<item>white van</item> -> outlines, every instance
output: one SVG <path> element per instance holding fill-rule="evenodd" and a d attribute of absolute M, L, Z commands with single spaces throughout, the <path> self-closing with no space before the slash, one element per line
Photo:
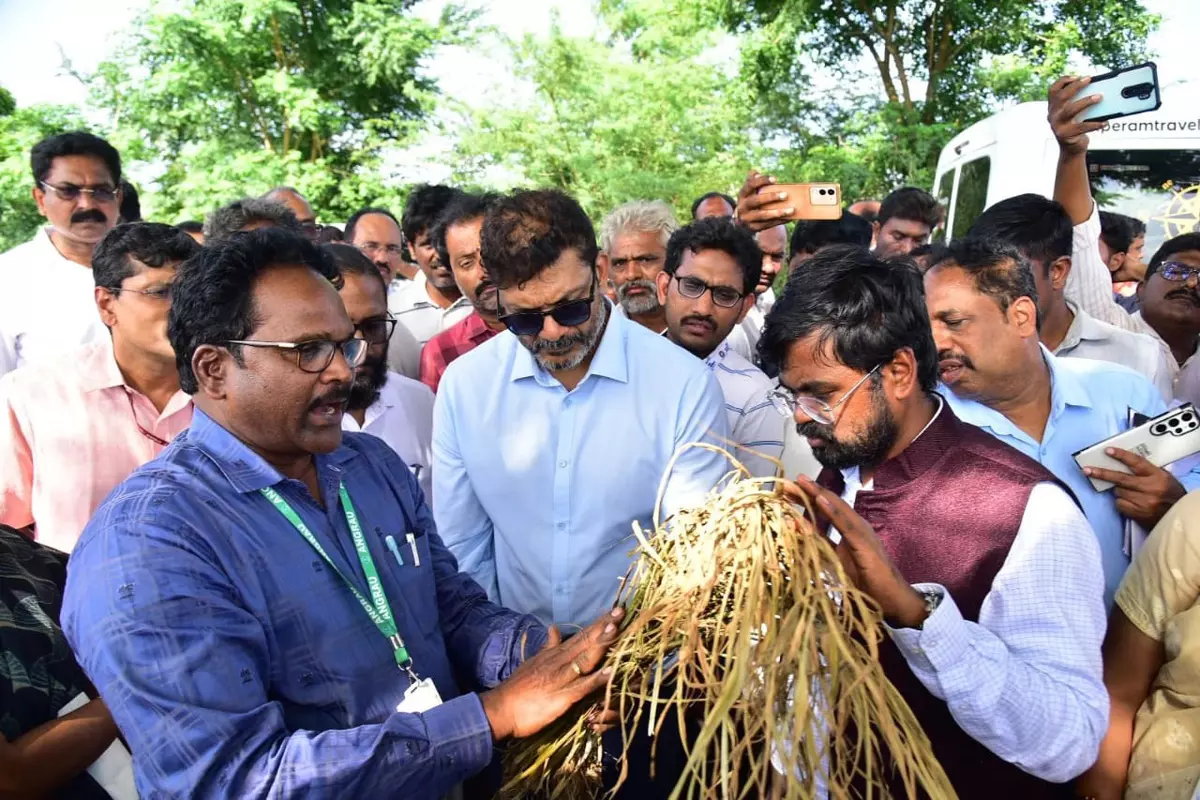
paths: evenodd
<path fill-rule="evenodd" d="M 1145 252 L 1149 258 L 1165 238 L 1200 229 L 1200 86 L 1178 84 L 1162 88 L 1162 106 L 1157 111 L 1112 121 L 1105 130 L 1092 134 L 1087 160 L 1092 179 L 1092 190 L 1101 208 L 1137 217 L 1147 224 Z M 1047 121 L 1047 103 L 1029 101 L 999 112 L 962 131 L 943 148 L 937 166 L 934 193 L 947 210 L 946 229 L 952 238 L 964 235 L 976 217 L 987 207 L 1005 198 L 1029 192 L 1052 196 L 1059 149 Z"/>

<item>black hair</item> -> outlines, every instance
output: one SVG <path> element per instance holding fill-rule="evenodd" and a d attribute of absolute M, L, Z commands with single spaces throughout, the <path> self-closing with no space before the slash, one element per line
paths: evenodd
<path fill-rule="evenodd" d="M 598 251 L 594 228 L 589 218 L 577 201 L 559 190 L 548 189 L 517 192 L 498 201 L 486 215 L 481 231 L 481 258 L 488 276 L 497 288 L 503 289 L 522 285 L 537 276 L 556 261 L 568 250 L 575 250 L 586 265 L 594 268 Z"/>
<path fill-rule="evenodd" d="M 379 214 L 387 217 L 396 223 L 397 227 L 400 228 L 400 223 L 391 211 L 378 207 L 368 207 L 356 211 L 347 221 L 344 227 L 344 240 L 348 242 L 353 242 L 356 227 L 362 217 L 373 214 Z"/>
<path fill-rule="evenodd" d="M 48 176 L 55 158 L 66 156 L 92 156 L 103 161 L 110 174 L 115 186 L 119 186 L 122 178 L 120 155 L 116 149 L 104 139 L 84 131 L 74 131 L 47 137 L 39 142 L 32 148 L 30 156 L 31 169 L 35 182 L 39 184 Z"/>
<path fill-rule="evenodd" d="M 117 291 L 121 288 L 123 280 L 135 274 L 135 269 L 129 259 L 134 259 L 150 267 L 162 267 L 168 264 L 186 261 L 200 250 L 200 246 L 187 234 L 176 227 L 159 223 L 141 222 L 131 222 L 117 225 L 106 234 L 94 250 L 92 261 L 92 270 L 95 286 Z"/>
<path fill-rule="evenodd" d="M 941 221 L 942 210 L 937 200 L 925 190 L 914 187 L 903 187 L 893 191 L 882 201 L 876 220 L 881 226 L 891 219 L 895 218 L 923 223 L 932 229 Z"/>
<path fill-rule="evenodd" d="M 861 217 L 848 211 L 844 211 L 838 220 L 801 220 L 797 222 L 790 239 L 789 260 L 799 254 L 814 254 L 824 247 L 841 244 L 861 246 L 869 249 L 872 238 L 872 231 L 870 223 Z"/>
<path fill-rule="evenodd" d="M 271 268 L 283 265 L 304 265 L 331 281 L 335 286 L 340 285 L 340 272 L 329 255 L 296 232 L 278 228 L 264 228 L 237 234 L 214 244 L 204 246 L 181 267 L 173 288 L 172 302 L 168 319 L 168 337 L 175 352 L 181 389 L 188 394 L 194 394 L 200 389 L 191 363 L 196 350 L 203 345 L 222 345 L 231 340 L 247 339 L 261 322 L 253 303 L 253 289 L 260 277 Z M 234 349 L 233 356 L 240 361 L 240 350 Z"/>
<path fill-rule="evenodd" d="M 1145 224 L 1133 217 L 1114 212 L 1100 211 L 1099 216 L 1101 227 L 1101 239 L 1112 253 L 1127 253 L 1136 239 L 1145 234 Z"/>
<path fill-rule="evenodd" d="M 762 252 L 750 230 L 735 224 L 731 218 L 712 217 L 693 222 L 676 230 L 670 237 L 666 251 L 664 270 L 668 275 L 674 276 L 682 261 L 685 252 L 696 254 L 705 250 L 719 250 L 731 256 L 740 268 L 743 278 L 743 296 L 752 293 L 758 284 L 762 269 Z"/>
<path fill-rule="evenodd" d="M 206 240 L 206 245 L 229 238 L 250 224 L 258 222 L 266 222 L 272 227 L 278 227 L 298 234 L 301 229 L 298 219 L 288 207 L 280 203 L 259 198 L 243 198 L 215 210 L 209 214 L 205 221 L 203 230 Z"/>
<path fill-rule="evenodd" d="M 937 258 L 931 261 L 929 271 L 944 265 L 960 268 L 970 276 L 977 291 L 993 299 L 1005 314 L 1011 305 L 1021 297 L 1029 297 L 1036 308 L 1039 301 L 1031 263 L 1015 246 L 1003 241 L 969 237 L 952 241 Z M 1037 322 L 1039 330 L 1041 321 L 1039 312 Z"/>
<path fill-rule="evenodd" d="M 1200 232 L 1190 232 L 1170 239 L 1162 244 L 1149 263 L 1146 273 L 1147 280 L 1155 273 L 1163 262 L 1171 256 L 1184 251 L 1195 251 L 1200 252 Z"/>
<path fill-rule="evenodd" d="M 977 217 L 967 233 L 967 238 L 988 239 L 1012 245 L 1021 251 L 1028 259 L 1040 263 L 1043 270 L 1048 270 L 1055 260 L 1072 255 L 1073 224 L 1069 214 L 1060 203 L 1037 194 L 1027 193 L 1008 198 L 990 207 Z"/>
<path fill-rule="evenodd" d="M 898 350 L 910 347 L 914 354 L 919 383 L 926 392 L 932 392 L 938 381 L 938 355 L 929 320 L 921 275 L 912 263 L 903 259 L 882 260 L 859 246 L 837 245 L 823 249 L 790 275 L 784 290 L 766 319 L 758 346 L 759 356 L 775 371 L 783 370 L 790 345 L 812 334 L 818 334 L 818 348 L 832 342 L 833 353 L 841 363 L 864 374 L 893 359 Z"/>
<path fill-rule="evenodd" d="M 322 244 L 339 243 L 344 241 L 344 235 L 342 230 L 333 225 L 322 224 L 318 224 L 316 238 L 317 243 Z"/>
<path fill-rule="evenodd" d="M 330 257 L 340 273 L 344 275 L 348 273 L 378 279 L 386 301 L 387 287 L 383 277 L 378 268 L 364 253 L 355 246 L 339 242 L 333 242 L 320 245 L 320 249 Z"/>
<path fill-rule="evenodd" d="M 402 232 L 410 244 L 415 244 L 416 239 L 423 231 L 428 232 L 444 209 L 461 192 L 449 186 L 422 184 L 415 187 L 407 198 L 401 221 Z"/>
<path fill-rule="evenodd" d="M 923 274 L 928 271 L 931 266 L 942 258 L 946 250 L 946 244 L 939 242 L 929 242 L 915 248 L 907 254 L 907 258 L 915 263 L 919 271 Z"/>
<path fill-rule="evenodd" d="M 733 198 L 724 193 L 713 191 L 705 194 L 696 199 L 693 203 L 691 209 L 691 213 L 693 220 L 695 220 L 698 209 L 706 200 L 713 198 L 721 198 L 729 204 L 730 208 L 736 210 L 737 204 Z"/>
<path fill-rule="evenodd" d="M 119 211 L 119 220 L 126 223 L 142 221 L 142 216 L 138 191 L 135 186 L 126 180 L 122 180 L 120 184 L 122 195 Z"/>
<path fill-rule="evenodd" d="M 459 193 L 445 208 L 437 218 L 429 232 L 429 238 L 438 253 L 439 259 L 444 266 L 451 267 L 446 245 L 446 232 L 451 226 L 486 216 L 488 212 L 501 199 L 501 195 L 494 193 L 473 194 L 469 193 Z"/>
<path fill-rule="evenodd" d="M 203 233 L 203 223 L 196 220 L 186 220 L 176 224 L 175 227 L 186 233 Z"/>

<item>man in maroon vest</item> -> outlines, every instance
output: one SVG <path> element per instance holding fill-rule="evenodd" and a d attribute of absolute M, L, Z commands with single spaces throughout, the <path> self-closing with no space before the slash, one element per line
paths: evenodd
<path fill-rule="evenodd" d="M 759 347 L 764 360 L 778 369 L 780 386 L 774 399 L 781 412 L 791 416 L 825 468 L 817 482 L 798 480 L 830 522 L 851 576 L 881 605 L 890 636 L 881 654 L 886 673 L 915 712 L 959 795 L 965 799 L 1071 797 L 1067 782 L 1092 765 L 1107 724 L 1108 701 L 1102 681 L 1100 646 L 1104 631 L 1103 578 L 1096 539 L 1069 492 L 1040 464 L 957 418 L 935 390 L 938 372 L 937 353 L 925 308 L 921 276 L 908 261 L 882 261 L 860 248 L 836 247 L 816 255 L 789 286 L 768 317 Z"/>

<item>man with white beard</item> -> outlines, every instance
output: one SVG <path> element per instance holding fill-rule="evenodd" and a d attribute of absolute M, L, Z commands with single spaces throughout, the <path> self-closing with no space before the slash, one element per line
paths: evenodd
<path fill-rule="evenodd" d="M 617 207 L 602 222 L 599 239 L 601 250 L 597 258 L 597 265 L 602 274 L 607 273 L 620 311 L 626 316 L 657 334 L 666 330 L 665 310 L 659 301 L 656 280 L 664 265 L 668 239 L 679 226 L 671 208 L 661 201 L 633 201 Z"/>

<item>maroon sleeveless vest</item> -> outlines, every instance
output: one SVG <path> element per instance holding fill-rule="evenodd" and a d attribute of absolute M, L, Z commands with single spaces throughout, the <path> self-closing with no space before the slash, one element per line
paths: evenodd
<path fill-rule="evenodd" d="M 895 458 L 880 465 L 874 474 L 873 490 L 858 492 L 853 508 L 871 525 L 905 580 L 911 583 L 933 582 L 945 586 L 966 620 L 977 621 L 981 605 L 1016 536 L 1032 489 L 1039 482 L 1058 482 L 1042 465 L 976 427 L 961 422 L 944 402 L 940 413 L 923 434 Z M 1035 800 L 1073 797 L 1070 786 L 1045 782 L 1000 759 L 960 729 L 943 701 L 928 693 L 889 638 L 883 638 L 879 655 L 886 674 L 907 701 L 931 741 L 934 752 L 961 798 L 973 800 Z M 821 485 L 840 495 L 845 488 L 841 472 L 826 468 L 817 479 Z M 900 799 L 906 795 L 898 783 L 887 796 Z"/>

